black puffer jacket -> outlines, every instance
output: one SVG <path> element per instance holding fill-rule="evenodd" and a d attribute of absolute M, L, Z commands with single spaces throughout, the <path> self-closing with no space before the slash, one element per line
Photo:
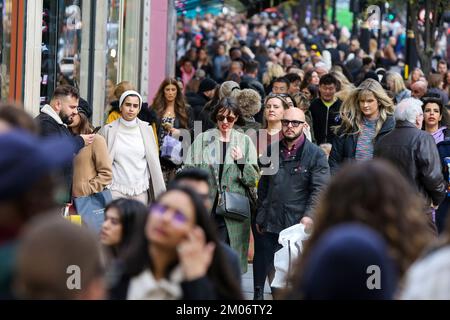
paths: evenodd
<path fill-rule="evenodd" d="M 354 134 L 347 134 L 343 135 L 339 134 L 333 139 L 332 148 L 329 159 L 330 170 L 332 175 L 334 175 L 342 164 L 348 161 L 351 161 L 355 159 L 356 150 L 358 138 L 358 135 Z M 395 125 L 395 121 L 393 117 L 389 116 L 383 124 L 379 132 L 375 138 L 373 142 L 377 142 L 380 138 L 388 133 L 394 129 Z"/>
<path fill-rule="evenodd" d="M 313 217 L 313 209 L 321 192 L 327 185 L 329 178 L 329 168 L 326 156 L 320 148 L 305 139 L 304 145 L 298 151 L 293 160 L 285 160 L 281 155 L 281 148 L 282 144 L 280 141 L 279 168 L 275 175 L 263 175 L 258 185 L 258 205 L 256 217 L 256 222 L 264 232 L 278 233 L 284 229 L 300 222 L 303 216 Z"/>
<path fill-rule="evenodd" d="M 437 147 L 433 138 L 430 134 L 424 131 L 417 129 L 414 124 L 407 121 L 397 121 L 395 129 L 378 140 L 375 145 L 374 156 L 386 159 L 396 166 L 400 171 L 416 188 L 421 193 L 425 196 L 428 204 L 438 205 L 444 200 L 446 187 L 443 176 L 441 163 Z"/>

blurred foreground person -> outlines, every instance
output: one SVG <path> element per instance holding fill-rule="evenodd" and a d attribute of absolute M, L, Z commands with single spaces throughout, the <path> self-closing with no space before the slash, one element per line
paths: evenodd
<path fill-rule="evenodd" d="M 55 214 L 59 214 L 57 207 L 57 185 L 56 174 L 71 162 L 75 148 L 72 144 L 70 139 L 58 138 L 39 139 L 24 132 L 10 131 L 0 135 L 0 185 L 0 298 L 12 298 L 10 288 L 13 270 L 15 265 L 15 253 L 18 242 L 17 238 L 21 232 L 24 224 L 33 216 L 56 209 Z"/>
<path fill-rule="evenodd" d="M 319 242 L 326 232 L 337 225 L 343 223 L 361 223 L 379 233 L 387 244 L 389 254 L 395 264 L 396 272 L 400 280 L 408 268 L 421 254 L 433 239 L 427 231 L 427 224 L 423 216 L 423 203 L 413 188 L 401 174 L 391 165 L 387 161 L 371 160 L 346 165 L 336 174 L 323 194 L 315 213 L 314 229 L 295 268 L 292 285 L 303 283 L 311 280 L 306 278 L 307 266 L 311 263 L 314 253 Z M 402 195 L 401 200 L 397 195 Z"/>
<path fill-rule="evenodd" d="M 396 269 L 390 256 L 386 242 L 380 235 L 372 229 L 362 224 L 354 223 L 344 223 L 331 228 L 322 235 L 313 249 L 303 271 L 302 283 L 294 283 L 294 287 L 289 297 L 291 299 L 318 300 L 361 300 L 386 300 L 393 299 L 397 284 Z M 379 278 L 369 278 L 379 271 Z"/>
<path fill-rule="evenodd" d="M 128 251 L 132 243 L 132 239 L 135 232 L 138 228 L 143 228 L 147 214 L 147 207 L 138 201 L 130 199 L 121 198 L 113 201 L 106 206 L 105 211 L 105 219 L 102 225 L 100 240 L 105 250 L 107 268 L 113 260 L 123 257 L 124 253 Z"/>
<path fill-rule="evenodd" d="M 36 123 L 32 117 L 24 110 L 22 106 L 18 105 L 6 104 L 0 104 L 0 121 L 4 125 L 0 125 L 0 133 L 8 131 L 12 129 L 22 129 L 27 131 L 33 134 L 38 134 L 39 129 Z"/>
<path fill-rule="evenodd" d="M 61 217 L 44 215 L 29 223 L 21 241 L 17 255 L 17 266 L 14 287 L 17 298 L 22 299 L 64 299 L 97 300 L 105 298 L 105 290 L 98 243 L 95 235 L 88 230 L 73 224 Z"/>
<path fill-rule="evenodd" d="M 411 300 L 450 300 L 450 224 L 448 219 L 446 228 L 441 236 L 441 241 L 435 246 L 426 252 L 423 257 L 412 265 L 405 277 L 405 283 L 400 294 L 400 299 Z"/>
<path fill-rule="evenodd" d="M 211 210 L 212 204 L 209 198 L 209 178 L 208 173 L 206 170 L 195 168 L 187 168 L 178 173 L 174 179 L 169 186 L 171 187 L 178 186 L 183 186 L 189 188 L 193 190 L 200 196 L 203 201 L 204 205 L 208 212 Z M 228 261 L 233 273 L 234 278 L 239 280 L 239 285 L 241 282 L 241 272 L 239 256 L 237 254 L 229 245 L 223 242 L 219 242 L 226 256 L 226 260 Z"/>
<path fill-rule="evenodd" d="M 174 300 L 238 299 L 242 297 L 237 280 L 232 275 L 226 263 L 224 254 L 219 244 L 216 233 L 201 199 L 192 190 L 182 187 L 175 187 L 160 195 L 150 208 L 144 230 L 135 230 L 135 236 L 130 251 L 124 259 L 123 264 L 118 266 L 120 275 L 111 291 L 111 299 L 146 300 Z"/>

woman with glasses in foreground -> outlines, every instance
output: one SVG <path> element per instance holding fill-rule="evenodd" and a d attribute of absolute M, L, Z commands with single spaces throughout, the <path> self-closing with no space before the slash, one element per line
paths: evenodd
<path fill-rule="evenodd" d="M 242 298 L 237 280 L 231 274 L 215 231 L 202 201 L 197 194 L 185 187 L 175 187 L 160 195 L 150 207 L 148 216 L 143 227 L 136 230 L 130 250 L 125 256 L 118 271 L 120 275 L 112 287 L 110 298 L 115 299 L 142 300 L 177 300 L 238 299 Z"/>
<path fill-rule="evenodd" d="M 250 137 L 234 129 L 235 124 L 240 125 L 242 119 L 240 110 L 234 98 L 222 98 L 211 114 L 211 119 L 216 122 L 218 128 L 209 130 L 199 135 L 195 140 L 189 150 L 185 162 L 185 166 L 204 169 L 209 173 L 210 181 L 210 198 L 213 204 L 211 212 L 216 222 L 220 239 L 231 246 L 240 256 L 241 270 L 244 274 L 247 270 L 247 256 L 250 233 L 250 217 L 243 219 L 232 218 L 228 215 L 221 215 L 221 205 L 224 191 L 246 197 L 256 186 L 259 175 L 256 150 Z"/>

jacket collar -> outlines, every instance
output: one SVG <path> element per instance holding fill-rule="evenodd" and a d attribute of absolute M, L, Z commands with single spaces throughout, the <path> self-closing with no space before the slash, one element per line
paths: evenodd
<path fill-rule="evenodd" d="M 66 127 L 68 126 L 64 123 L 63 122 L 60 117 L 54 110 L 50 105 L 47 104 L 42 107 L 41 112 L 48 115 L 49 116 L 53 119 L 59 124 L 64 126 Z"/>
<path fill-rule="evenodd" d="M 412 123 L 408 121 L 402 121 L 398 120 L 397 122 L 396 120 L 396 126 L 394 127 L 399 128 L 403 127 L 416 128 L 417 130 L 417 127 Z"/>

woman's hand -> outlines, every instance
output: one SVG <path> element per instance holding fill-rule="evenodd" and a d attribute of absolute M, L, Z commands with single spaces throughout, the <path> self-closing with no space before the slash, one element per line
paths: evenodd
<path fill-rule="evenodd" d="M 231 152 L 231 156 L 233 159 L 233 160 L 237 161 L 243 158 L 243 153 L 239 146 L 234 146 L 236 147 L 233 147 Z"/>
<path fill-rule="evenodd" d="M 181 266 L 187 281 L 195 280 L 206 275 L 212 261 L 214 255 L 215 245 L 214 243 L 206 243 L 206 239 L 204 231 L 200 227 L 196 226 L 188 235 L 187 239 L 178 245 L 177 249 Z"/>

